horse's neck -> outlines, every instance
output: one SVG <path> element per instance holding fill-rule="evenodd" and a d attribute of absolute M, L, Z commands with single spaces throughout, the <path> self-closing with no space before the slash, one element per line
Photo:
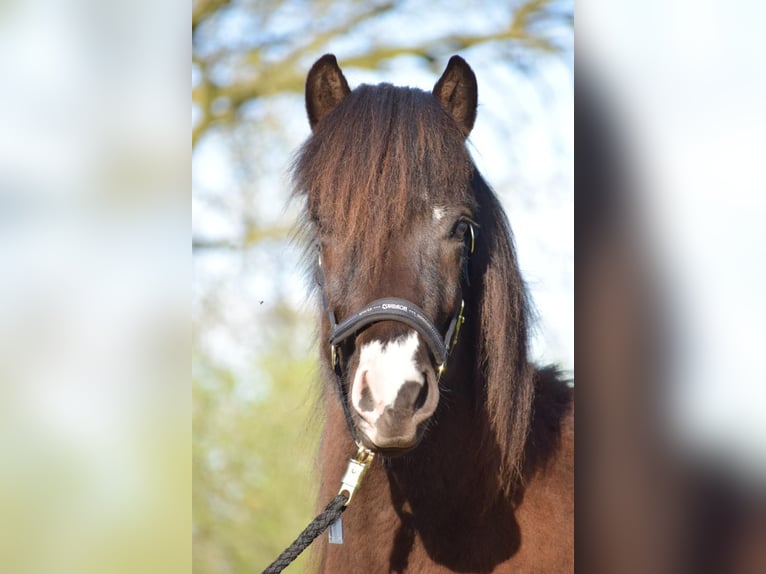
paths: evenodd
<path fill-rule="evenodd" d="M 507 483 L 500 474 L 499 449 L 488 430 L 486 417 L 479 416 L 470 395 L 455 391 L 444 393 L 434 424 L 414 452 L 395 458 L 377 457 L 343 518 L 348 542 L 341 546 L 321 544 L 322 571 L 427 571 L 435 563 L 453 571 L 571 571 L 572 551 L 570 546 L 573 513 L 572 486 L 573 446 L 570 392 L 549 372 L 550 383 L 536 401 L 528 461 L 523 487 Z M 320 499 L 323 504 L 335 496 L 349 456 L 355 451 L 336 395 L 327 396 L 328 417 L 322 443 L 323 483 Z"/>
<path fill-rule="evenodd" d="M 485 422 L 478 419 L 469 405 L 451 404 L 445 410 L 445 416 L 438 421 L 438 428 L 432 429 L 415 451 L 407 456 L 387 460 L 383 466 L 390 484 L 393 504 L 400 506 L 399 510 L 408 510 L 431 515 L 431 520 L 437 520 L 446 507 L 451 515 L 442 517 L 454 525 L 455 514 L 462 514 L 465 520 L 480 516 L 501 497 L 505 485 L 499 473 L 499 449 L 482 426 Z"/>

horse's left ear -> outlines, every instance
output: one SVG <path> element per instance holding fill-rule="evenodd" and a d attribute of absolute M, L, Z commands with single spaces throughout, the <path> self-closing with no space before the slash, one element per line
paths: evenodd
<path fill-rule="evenodd" d="M 305 93 L 307 112 L 311 129 L 314 130 L 317 123 L 350 93 L 350 88 L 333 54 L 326 54 L 316 61 L 309 72 L 307 77 Z"/>
<path fill-rule="evenodd" d="M 477 104 L 477 81 L 474 73 L 468 64 L 459 56 L 455 55 L 450 59 L 444 72 L 434 87 L 433 94 L 456 121 L 466 137 L 472 129 L 476 118 Z"/>

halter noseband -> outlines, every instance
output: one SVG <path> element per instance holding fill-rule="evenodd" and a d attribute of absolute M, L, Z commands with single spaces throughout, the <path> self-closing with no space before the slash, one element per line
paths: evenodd
<path fill-rule="evenodd" d="M 424 339 L 432 353 L 438 365 L 438 372 L 439 376 L 443 372 L 449 352 L 457 341 L 457 334 L 464 319 L 463 315 L 464 303 L 462 299 L 459 307 L 453 316 L 443 340 L 436 327 L 421 308 L 406 299 L 396 298 L 383 298 L 374 301 L 339 324 L 333 324 L 334 314 L 328 311 L 331 322 L 331 334 L 329 341 L 331 348 L 333 367 L 338 359 L 337 348 L 343 341 L 361 331 L 366 327 L 378 322 L 388 320 L 404 323 L 417 331 Z"/>

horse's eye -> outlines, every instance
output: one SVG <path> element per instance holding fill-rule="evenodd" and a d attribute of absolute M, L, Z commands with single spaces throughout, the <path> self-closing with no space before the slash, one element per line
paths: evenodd
<path fill-rule="evenodd" d="M 465 237 L 469 229 L 469 223 L 464 220 L 459 220 L 455 225 L 451 233 L 451 238 L 462 241 Z"/>

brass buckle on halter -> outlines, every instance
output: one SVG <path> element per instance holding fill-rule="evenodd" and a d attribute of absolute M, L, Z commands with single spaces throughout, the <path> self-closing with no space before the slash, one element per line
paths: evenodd
<path fill-rule="evenodd" d="M 348 506 L 355 492 L 361 483 L 363 477 L 372 462 L 374 458 L 374 453 L 370 450 L 358 443 L 358 450 L 356 456 L 350 460 L 341 481 L 341 487 L 338 494 L 345 494 L 348 498 L 343 506 Z"/>

